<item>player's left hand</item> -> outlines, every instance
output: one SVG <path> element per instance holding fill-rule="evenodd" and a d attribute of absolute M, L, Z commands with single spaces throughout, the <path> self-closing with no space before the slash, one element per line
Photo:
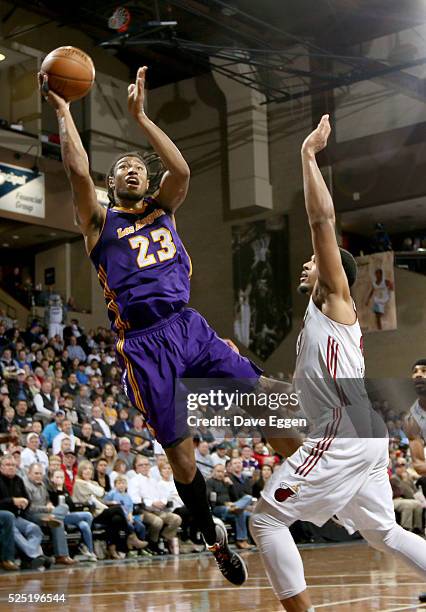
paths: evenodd
<path fill-rule="evenodd" d="M 303 143 L 302 148 L 302 153 L 315 154 L 319 152 L 325 148 L 331 131 L 331 127 L 329 121 L 329 115 L 323 115 L 316 129 L 307 137 Z"/>
<path fill-rule="evenodd" d="M 143 120 L 145 117 L 144 105 L 145 87 L 145 75 L 147 70 L 147 66 L 144 66 L 138 69 L 135 83 L 130 84 L 128 88 L 128 109 L 131 115 L 137 120 Z"/>

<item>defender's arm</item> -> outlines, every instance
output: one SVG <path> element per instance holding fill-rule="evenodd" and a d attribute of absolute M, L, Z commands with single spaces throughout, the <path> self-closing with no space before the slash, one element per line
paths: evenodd
<path fill-rule="evenodd" d="M 334 294 L 346 301 L 350 301 L 350 294 L 347 279 L 342 264 L 335 231 L 335 213 L 332 199 L 316 161 L 316 154 L 325 148 L 331 130 L 328 115 L 324 115 L 316 129 L 307 137 L 302 146 L 302 160 L 305 201 L 311 232 L 319 283 L 325 289 L 328 294 Z"/>
<path fill-rule="evenodd" d="M 426 475 L 426 463 L 424 445 L 423 439 L 421 438 L 420 429 L 412 417 L 408 417 L 405 421 L 403 429 L 409 439 L 409 443 L 413 466 L 416 472 L 421 475 Z"/>
<path fill-rule="evenodd" d="M 142 129 L 147 139 L 160 158 L 166 170 L 162 178 L 159 195 L 155 198 L 163 208 L 173 214 L 184 200 L 188 190 L 190 174 L 189 166 L 176 146 L 167 135 L 146 116 L 144 108 L 145 75 L 147 67 L 139 68 L 137 75 L 136 82 L 128 87 L 128 105 L 129 111 Z"/>

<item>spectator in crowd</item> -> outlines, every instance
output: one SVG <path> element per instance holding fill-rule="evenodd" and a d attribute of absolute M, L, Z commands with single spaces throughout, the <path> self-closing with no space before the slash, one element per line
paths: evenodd
<path fill-rule="evenodd" d="M 114 469 L 109 475 L 111 487 L 114 487 L 115 480 L 118 475 L 126 475 L 128 470 L 128 468 L 126 462 L 122 459 L 117 458 L 114 464 Z"/>
<path fill-rule="evenodd" d="M 156 465 L 151 468 L 150 473 L 150 477 L 155 480 L 158 481 L 162 480 L 162 478 L 160 472 L 161 467 L 169 463 L 166 455 L 162 449 L 161 448 L 162 453 L 156 453 L 155 456 Z"/>
<path fill-rule="evenodd" d="M 69 494 L 72 495 L 75 482 L 77 475 L 78 468 L 77 464 L 77 460 L 75 452 L 69 449 L 63 453 L 62 462 L 60 466 L 64 474 L 65 482 L 65 486 Z"/>
<path fill-rule="evenodd" d="M 15 462 L 16 468 L 16 475 L 17 475 L 25 481 L 26 475 L 26 471 L 21 465 L 22 452 L 22 448 L 19 446 L 13 446 L 11 445 L 7 453 L 12 455 Z"/>
<path fill-rule="evenodd" d="M 0 359 L 0 368 L 2 377 L 7 381 L 17 378 L 18 364 L 16 360 L 12 356 L 12 352 L 10 348 L 5 348 Z"/>
<path fill-rule="evenodd" d="M 58 403 L 52 392 L 52 381 L 49 379 L 45 379 L 41 384 L 41 388 L 39 393 L 35 395 L 33 400 L 36 412 L 34 417 L 41 417 L 44 422 L 48 422 L 59 409 Z"/>
<path fill-rule="evenodd" d="M 47 448 L 52 448 L 53 439 L 62 431 L 61 425 L 65 418 L 65 414 L 64 410 L 60 409 L 54 414 L 54 420 L 45 426 L 42 433 L 42 438 Z"/>
<path fill-rule="evenodd" d="M 114 470 L 114 466 L 117 458 L 117 452 L 115 447 L 112 442 L 107 442 L 103 447 L 100 457 L 106 460 L 108 465 L 107 466 L 106 473 L 109 474 Z"/>
<path fill-rule="evenodd" d="M 137 539 L 133 539 L 135 543 L 129 546 L 130 550 L 134 547 L 135 549 L 140 550 L 145 549 L 149 542 L 145 541 L 146 531 L 143 521 L 135 520 L 133 513 L 133 502 L 127 492 L 127 477 L 120 475 L 116 477 L 114 489 L 110 490 L 104 497 L 104 501 L 115 502 L 121 506 L 125 515 L 130 529 L 136 533 Z"/>
<path fill-rule="evenodd" d="M 133 440 L 133 447 L 136 452 L 148 455 L 150 454 L 152 446 L 152 438 L 148 430 L 144 425 L 144 420 L 141 414 L 136 414 L 133 418 L 132 428 L 129 433 L 129 435 Z"/>
<path fill-rule="evenodd" d="M 239 507 L 244 507 L 241 500 L 246 497 L 247 505 L 252 504 L 252 493 L 253 481 L 251 476 L 245 476 L 243 473 L 243 462 L 241 457 L 235 457 L 230 460 L 229 468 L 230 478 L 232 482 L 235 498 L 241 502 Z"/>
<path fill-rule="evenodd" d="M 0 433 L 9 433 L 12 426 L 14 422 L 15 411 L 13 407 L 9 406 L 3 410 L 3 415 L 0 421 Z"/>
<path fill-rule="evenodd" d="M 15 517 L 12 512 L 5 510 L 0 510 L 0 536 L 1 540 L 0 555 L 0 567 L 6 571 L 15 571 L 19 570 L 19 566 L 15 562 L 15 546 L 14 535 Z"/>
<path fill-rule="evenodd" d="M 8 383 L 8 387 L 11 401 L 15 404 L 18 400 L 22 400 L 26 401 L 29 407 L 32 403 L 33 397 L 31 391 L 27 382 L 26 381 L 26 374 L 25 370 L 20 366 L 17 371 L 17 375 L 16 379 L 11 379 Z"/>
<path fill-rule="evenodd" d="M 103 444 L 112 438 L 112 434 L 110 429 L 103 416 L 101 407 L 97 405 L 93 405 L 92 412 L 92 418 L 90 422 L 92 426 L 94 435 L 99 438 L 100 442 Z"/>
<path fill-rule="evenodd" d="M 56 469 L 53 473 L 51 477 L 48 490 L 50 502 L 53 503 L 55 515 L 63 518 L 64 526 L 71 525 L 77 526 L 81 533 L 83 541 L 79 549 L 81 553 L 85 556 L 87 560 L 96 562 L 97 558 L 94 552 L 92 533 L 91 528 L 93 520 L 92 513 L 85 511 L 77 511 L 74 503 L 68 491 L 65 486 L 65 477 L 62 469 Z"/>
<path fill-rule="evenodd" d="M 7 454 L 0 457 L 0 510 L 10 511 L 15 517 L 13 533 L 16 546 L 20 550 L 22 558 L 21 569 L 37 569 L 43 567 L 50 567 L 50 560 L 44 555 L 41 547 L 41 543 L 43 535 L 39 526 L 28 520 L 27 511 L 30 503 L 29 496 L 22 479 L 16 473 L 16 464 L 12 455 Z"/>
<path fill-rule="evenodd" d="M 79 390 L 79 386 L 76 374 L 72 372 L 73 373 L 70 373 L 67 379 L 67 382 L 62 386 L 61 390 L 61 394 L 63 395 L 67 394 L 73 397 L 77 396 Z"/>
<path fill-rule="evenodd" d="M 229 457 L 227 453 L 228 446 L 224 443 L 219 443 L 221 444 L 218 444 L 215 451 L 211 455 L 212 463 L 213 467 L 219 464 L 225 466 L 227 461 Z"/>
<path fill-rule="evenodd" d="M 125 437 L 121 437 L 119 440 L 119 451 L 117 457 L 118 459 L 122 459 L 126 464 L 128 471 L 132 469 L 134 459 L 134 455 L 131 451 L 131 442 L 129 438 Z"/>
<path fill-rule="evenodd" d="M 167 497 L 158 482 L 150 478 L 150 463 L 147 457 L 142 456 L 138 456 L 138 460 L 134 462 L 135 476 L 129 481 L 129 495 L 134 503 L 144 503 L 143 521 L 148 528 L 149 550 L 155 554 L 162 554 L 163 550 L 159 548 L 159 540 L 160 532 L 168 544 L 176 535 L 179 527 L 182 521 L 178 515 L 168 511 L 167 506 Z"/>
<path fill-rule="evenodd" d="M 86 384 L 82 384 L 79 388 L 78 393 L 74 400 L 74 405 L 75 409 L 81 420 L 92 419 L 92 402 L 90 396 L 90 392 L 89 388 Z"/>
<path fill-rule="evenodd" d="M 129 414 L 128 409 L 123 407 L 119 410 L 118 419 L 113 428 L 114 433 L 119 437 L 124 436 L 132 429 L 132 424 L 129 418 Z"/>
<path fill-rule="evenodd" d="M 94 472 L 93 465 L 88 461 L 82 461 L 79 466 L 76 480 L 72 497 L 74 502 L 92 505 L 94 517 L 96 518 L 97 522 L 105 524 L 107 537 L 107 548 L 109 557 L 113 559 L 120 559 L 119 551 L 123 546 L 121 539 L 120 532 L 123 531 L 126 535 L 126 551 L 129 547 L 136 546 L 137 537 L 134 532 L 130 528 L 123 512 L 121 506 L 116 506 L 108 507 L 103 501 L 105 490 L 97 483 L 93 479 Z"/>
<path fill-rule="evenodd" d="M 44 472 L 47 471 L 49 461 L 47 455 L 44 451 L 39 448 L 40 444 L 40 440 L 39 436 L 35 433 L 29 433 L 27 437 L 27 444 L 26 448 L 22 451 L 21 458 L 21 464 L 23 469 L 27 469 L 31 464 L 36 463 L 41 463 Z"/>
<path fill-rule="evenodd" d="M 60 424 L 60 433 L 53 439 L 52 446 L 52 452 L 57 455 L 60 451 L 61 446 L 61 442 L 64 438 L 68 438 L 71 443 L 71 450 L 75 451 L 76 447 L 77 438 L 74 434 L 71 421 L 65 418 Z"/>
<path fill-rule="evenodd" d="M 208 442 L 204 441 L 200 441 L 197 448 L 195 450 L 195 454 L 196 462 L 197 466 L 205 479 L 209 478 L 212 472 L 213 467 L 213 463 L 212 459 L 210 455 Z"/>
<path fill-rule="evenodd" d="M 218 464 L 213 468 L 213 473 L 211 478 L 207 480 L 207 490 L 213 514 L 224 521 L 229 520 L 235 523 L 236 533 L 236 543 L 238 548 L 243 549 L 247 549 L 252 548 L 248 542 L 247 521 L 250 515 L 244 508 L 247 507 L 247 500 L 244 496 L 242 499 L 242 508 L 238 503 L 232 480 L 226 473 L 224 465 Z"/>
<path fill-rule="evenodd" d="M 190 542 L 189 547 L 189 552 L 199 552 L 204 549 L 204 545 L 202 541 L 196 525 L 191 514 L 182 501 L 178 494 L 174 481 L 171 467 L 168 462 L 164 462 L 159 467 L 160 480 L 159 481 L 160 489 L 164 489 L 164 494 L 167 499 L 167 503 L 171 511 L 179 516 L 182 520 L 181 527 L 181 538 L 183 542 Z"/>
<path fill-rule="evenodd" d="M 259 479 L 254 482 L 252 490 L 252 495 L 256 498 L 260 498 L 260 492 L 264 489 L 265 485 L 272 475 L 273 471 L 273 465 L 264 464 L 261 469 Z"/>
<path fill-rule="evenodd" d="M 69 360 L 77 359 L 81 362 L 85 362 L 87 357 L 83 349 L 77 342 L 77 338 L 73 334 L 69 339 L 69 345 L 66 347 L 67 351 L 67 356 Z"/>
<path fill-rule="evenodd" d="M 253 456 L 253 450 L 249 445 L 244 445 L 241 449 L 242 468 L 242 472 L 244 476 L 252 477 L 255 471 L 259 469 L 259 464 L 257 460 Z"/>
<path fill-rule="evenodd" d="M 43 476 L 44 472 L 41 464 L 33 463 L 28 470 L 27 479 L 25 483 L 31 504 L 29 512 L 32 521 L 41 526 L 48 526 L 50 529 L 56 564 L 65 565 L 74 565 L 75 561 L 70 558 L 64 525 L 62 521 L 54 517 L 52 513 L 54 506 L 50 501 L 48 491 L 46 486 L 43 482 Z"/>
<path fill-rule="evenodd" d="M 261 468 L 265 462 L 268 463 L 268 462 L 275 463 L 276 461 L 274 455 L 270 453 L 269 448 L 265 445 L 263 441 L 259 441 L 254 444 L 254 448 L 253 457 L 258 463 Z"/>
<path fill-rule="evenodd" d="M 107 472 L 108 463 L 106 459 L 101 457 L 98 460 L 95 465 L 95 469 L 94 480 L 103 488 L 106 493 L 110 492 L 112 488 L 109 476 Z"/>
<path fill-rule="evenodd" d="M 416 492 L 416 488 L 406 469 L 406 463 L 405 459 L 398 459 L 395 468 L 395 473 L 390 480 L 392 489 L 395 512 L 400 513 L 400 523 L 403 528 L 416 533 L 423 534 L 423 505 L 413 496 Z"/>
<path fill-rule="evenodd" d="M 59 455 L 49 455 L 48 458 L 48 468 L 44 475 L 44 481 L 46 485 L 47 487 L 51 481 L 51 479 L 55 470 L 60 469 L 61 469 L 61 459 Z"/>
<path fill-rule="evenodd" d="M 98 438 L 93 434 L 93 430 L 92 425 L 88 422 L 82 422 L 79 437 L 77 440 L 78 448 L 78 453 L 79 457 L 84 457 L 91 460 L 99 457 L 101 453 L 101 446 Z"/>
<path fill-rule="evenodd" d="M 26 400 L 18 400 L 15 406 L 15 410 L 14 423 L 20 427 L 22 433 L 27 433 L 31 430 L 33 422 L 32 417 L 28 413 L 28 408 Z"/>

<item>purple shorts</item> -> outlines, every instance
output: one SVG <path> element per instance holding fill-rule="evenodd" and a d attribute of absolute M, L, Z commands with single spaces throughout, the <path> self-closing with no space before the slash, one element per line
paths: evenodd
<path fill-rule="evenodd" d="M 175 380 L 182 378 L 229 378 L 258 380 L 263 371 L 248 359 L 236 353 L 212 330 L 204 318 L 196 311 L 190 308 L 184 308 L 180 312 L 150 328 L 133 332 L 127 332 L 124 338 L 118 340 L 116 346 L 119 361 L 123 371 L 122 381 L 126 393 L 131 401 L 143 414 L 151 432 L 162 446 L 166 448 L 172 446 L 189 435 L 186 405 L 175 401 Z"/>

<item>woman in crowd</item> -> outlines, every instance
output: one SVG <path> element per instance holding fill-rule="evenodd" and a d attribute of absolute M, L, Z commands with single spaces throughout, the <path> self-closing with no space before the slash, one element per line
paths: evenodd
<path fill-rule="evenodd" d="M 108 494 L 111 490 L 111 485 L 109 476 L 107 472 L 108 463 L 105 458 L 100 457 L 95 465 L 95 474 L 94 479 Z"/>
<path fill-rule="evenodd" d="M 260 498 L 260 494 L 264 487 L 266 483 L 272 475 L 273 471 L 273 466 L 268 464 L 264 464 L 261 469 L 259 478 L 253 485 L 252 493 L 253 497 Z"/>
<path fill-rule="evenodd" d="M 51 476 L 48 489 L 50 501 L 55 507 L 53 514 L 62 520 L 65 526 L 70 525 L 74 525 L 78 527 L 81 533 L 84 544 L 80 545 L 80 550 L 86 557 L 90 561 L 96 562 L 97 558 L 94 552 L 93 542 L 91 528 L 93 517 L 91 513 L 86 511 L 77 511 L 73 501 L 64 485 L 65 477 L 62 469 L 56 469 Z M 60 496 L 64 497 L 63 504 L 60 503 Z"/>
<path fill-rule="evenodd" d="M 114 464 L 114 470 L 109 474 L 111 487 L 114 487 L 115 480 L 118 475 L 126 475 L 128 468 L 126 462 L 122 459 L 116 459 L 115 463 Z"/>
<path fill-rule="evenodd" d="M 106 459 L 107 463 L 106 473 L 110 475 L 114 468 L 117 457 L 117 450 L 112 442 L 106 442 L 102 448 L 102 452 L 99 459 Z"/>
<path fill-rule="evenodd" d="M 72 500 L 76 502 L 90 505 L 93 509 L 93 514 L 97 522 L 105 524 L 106 528 L 107 544 L 108 556 L 112 559 L 120 559 L 119 549 L 123 547 L 121 541 L 120 532 L 123 531 L 127 537 L 126 541 L 127 549 L 131 547 L 139 547 L 143 546 L 142 542 L 138 539 L 136 535 L 130 528 L 120 505 L 116 505 L 109 507 L 102 501 L 104 497 L 104 490 L 98 483 L 93 480 L 94 472 L 93 466 L 90 461 L 82 461 L 78 468 L 77 478 L 74 486 Z"/>

